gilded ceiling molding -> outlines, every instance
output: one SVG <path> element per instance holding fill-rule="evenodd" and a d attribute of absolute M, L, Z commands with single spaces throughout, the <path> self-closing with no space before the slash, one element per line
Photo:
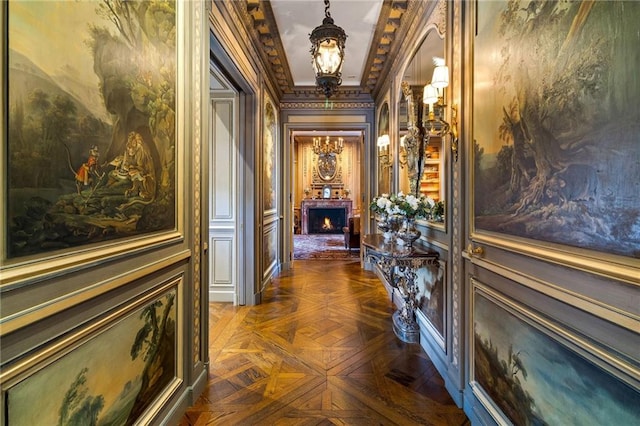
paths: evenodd
<path fill-rule="evenodd" d="M 389 64 L 391 70 L 393 70 L 396 81 L 396 87 L 400 88 L 404 72 L 404 66 L 408 66 L 414 51 L 413 49 L 418 49 L 424 38 L 424 29 L 433 26 L 441 37 L 446 37 L 446 22 L 447 0 L 439 0 L 433 9 L 428 9 L 431 3 L 419 1 L 411 2 L 411 6 L 406 14 L 407 18 L 413 17 L 405 21 L 405 29 L 407 29 L 407 36 L 412 37 L 402 49 L 393 55 L 393 63 Z M 432 10 L 431 11 L 425 21 L 424 17 L 428 10 Z"/>
<path fill-rule="evenodd" d="M 214 2 L 217 13 L 213 10 L 209 13 L 209 19 L 214 28 L 214 33 L 226 47 L 229 51 L 229 55 L 237 60 L 236 65 L 247 80 L 254 87 L 258 86 L 258 71 L 255 67 L 260 65 L 258 63 L 252 64 L 247 59 L 255 54 L 255 50 L 244 26 L 236 24 L 241 21 L 236 9 L 235 2 Z M 253 55 L 247 52 L 253 52 Z"/>
<path fill-rule="evenodd" d="M 337 102 L 330 102 L 330 106 L 325 102 L 280 102 L 280 108 L 284 110 L 287 109 L 305 109 L 309 110 L 342 109 L 365 109 L 374 108 L 375 106 L 374 102 Z"/>
<path fill-rule="evenodd" d="M 270 2 L 258 0 L 246 0 L 234 2 L 236 6 L 251 37 L 254 45 L 267 69 L 266 72 L 269 76 L 271 81 L 275 83 L 279 90 L 278 98 L 287 93 L 292 93 L 293 81 L 287 61 L 285 51 L 280 38 L 279 32 Z"/>
<path fill-rule="evenodd" d="M 291 97 L 309 100 L 319 99 L 324 96 L 313 87 L 295 87 L 270 2 L 263 0 L 242 0 L 229 2 L 234 5 L 228 9 L 235 9 L 237 20 L 243 24 L 245 30 L 251 40 L 243 40 L 248 44 L 256 47 L 270 81 L 277 86 L 278 98 Z M 345 89 L 343 85 L 338 92 L 335 99 L 345 101 L 361 98 L 371 99 L 371 94 L 381 87 L 390 68 L 386 63 L 388 58 L 396 54 L 406 33 L 406 29 L 403 29 L 403 17 L 407 11 L 417 8 L 423 2 L 404 0 L 384 0 L 372 41 L 372 46 L 365 64 L 361 85 Z"/>
<path fill-rule="evenodd" d="M 385 78 L 389 73 L 391 68 L 389 63 L 388 58 L 397 55 L 407 31 L 405 23 L 408 10 L 418 7 L 414 4 L 422 2 L 410 2 L 406 0 L 395 0 L 393 1 L 385 0 L 382 7 L 379 20 L 372 41 L 372 48 L 370 49 L 365 68 L 369 72 L 365 72 L 363 78 L 363 90 L 370 93 L 376 93 L 380 90 L 384 83 Z"/>

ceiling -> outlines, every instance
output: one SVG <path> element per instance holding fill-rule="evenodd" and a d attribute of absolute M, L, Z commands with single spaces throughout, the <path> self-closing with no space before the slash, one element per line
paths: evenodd
<path fill-rule="evenodd" d="M 313 29 L 321 24 L 325 16 L 325 5 L 323 0 L 245 0 L 231 2 L 245 19 L 245 26 L 255 45 L 261 48 L 259 52 L 268 68 L 268 72 L 276 84 L 280 99 L 324 99 L 324 95 L 315 89 L 314 73 L 311 62 L 309 36 Z M 342 27 L 347 35 L 342 85 L 332 100 L 344 100 L 348 99 L 371 100 L 377 92 L 391 65 L 387 59 L 394 57 L 407 30 L 407 18 L 420 2 L 407 0 L 330 0 L 329 12 L 336 25 Z"/>
<path fill-rule="evenodd" d="M 270 2 L 293 80 L 294 86 L 311 86 L 315 84 L 314 74 L 311 63 L 309 35 L 315 27 L 321 24 L 324 17 L 324 5 L 322 1 L 288 0 L 271 0 Z M 336 25 L 342 27 L 348 36 L 345 46 L 345 60 L 343 66 L 343 86 L 360 86 L 367 57 L 375 29 L 377 25 L 383 0 L 334 0 L 330 4 L 329 12 Z"/>

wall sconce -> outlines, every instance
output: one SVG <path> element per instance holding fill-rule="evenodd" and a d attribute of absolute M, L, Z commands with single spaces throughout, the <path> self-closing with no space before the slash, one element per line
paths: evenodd
<path fill-rule="evenodd" d="M 342 82 L 341 75 L 341 71 L 344 58 L 345 43 L 347 36 L 342 28 L 335 25 L 329 11 L 330 4 L 328 0 L 324 0 L 325 8 L 325 17 L 321 25 L 315 28 L 310 35 L 312 62 L 316 76 L 316 84 L 319 90 L 323 92 L 328 99 L 335 93 Z"/>
<path fill-rule="evenodd" d="M 344 138 L 339 138 L 332 143 L 328 134 L 324 142 L 321 141 L 321 138 L 313 138 L 313 152 L 317 155 L 340 154 L 343 150 L 344 142 Z"/>
<path fill-rule="evenodd" d="M 428 141 L 428 136 L 443 136 L 450 133 L 452 136 L 451 148 L 454 154 L 454 159 L 457 163 L 458 156 L 457 123 L 457 108 L 452 105 L 452 125 L 443 119 L 445 111 L 446 104 L 444 100 L 444 90 L 449 84 L 449 70 L 445 63 L 443 58 L 434 57 L 433 60 L 435 66 L 431 82 L 423 87 L 423 103 L 428 107 L 428 115 L 423 112 L 422 123 Z"/>
<path fill-rule="evenodd" d="M 379 162 L 382 168 L 390 168 L 392 165 L 392 156 L 389 149 L 390 143 L 390 139 L 388 134 L 384 134 L 379 136 L 377 140 L 378 152 Z"/>

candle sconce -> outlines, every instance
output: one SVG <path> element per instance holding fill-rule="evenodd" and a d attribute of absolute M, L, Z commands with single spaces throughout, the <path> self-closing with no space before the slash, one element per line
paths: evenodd
<path fill-rule="evenodd" d="M 444 137 L 451 134 L 451 145 L 455 162 L 458 158 L 457 117 L 457 108 L 452 106 L 452 125 L 445 120 L 446 105 L 445 98 L 445 89 L 449 83 L 449 70 L 442 58 L 434 57 L 433 61 L 435 66 L 431 82 L 424 86 L 420 97 L 416 96 L 408 83 L 403 81 L 401 85 L 408 109 L 408 119 L 407 134 L 401 139 L 401 146 L 405 151 L 401 164 L 406 165 L 409 179 L 410 192 L 419 195 L 419 184 L 422 174 L 429 144 L 431 137 Z"/>
<path fill-rule="evenodd" d="M 379 136 L 377 142 L 379 163 L 382 168 L 388 168 L 392 167 L 393 162 L 393 158 L 390 152 L 390 139 L 388 133 L 383 135 Z"/>

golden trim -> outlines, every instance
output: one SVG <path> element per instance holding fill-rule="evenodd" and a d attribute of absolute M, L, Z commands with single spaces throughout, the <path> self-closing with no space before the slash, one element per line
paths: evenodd
<path fill-rule="evenodd" d="M 638 260 L 604 253 L 600 253 L 590 250 L 571 247 L 570 251 L 562 245 L 550 243 L 539 243 L 534 240 L 512 236 L 500 237 L 488 233 L 484 234 L 473 231 L 470 236 L 471 241 L 486 244 L 518 254 L 529 256 L 537 259 L 572 268 L 584 272 L 595 274 L 603 277 L 616 279 L 640 287 Z"/>
<path fill-rule="evenodd" d="M 170 291 L 175 290 L 176 298 L 175 302 L 176 310 L 176 374 L 173 380 L 159 393 L 137 421 L 137 424 L 147 424 L 161 412 L 169 399 L 177 393 L 184 381 L 185 372 L 183 367 L 184 351 L 184 328 L 182 324 L 183 313 L 182 286 L 184 282 L 184 277 L 181 273 L 160 282 L 155 289 L 130 304 L 123 303 L 120 307 L 106 316 L 95 321 L 85 328 L 74 332 L 63 339 L 53 344 L 43 346 L 32 356 L 21 360 L 13 365 L 0 371 L 1 393 L 4 401 L 6 393 L 15 385 L 58 361 L 73 351 L 112 327 L 116 326 L 118 322 L 133 314 L 148 303 L 159 298 Z"/>
<path fill-rule="evenodd" d="M 26 285 L 36 280 L 43 280 L 52 274 L 58 275 L 71 272 L 90 267 L 96 262 L 103 263 L 117 257 L 138 254 L 142 251 L 148 251 L 150 247 L 183 241 L 183 235 L 175 230 L 153 236 L 142 236 L 126 241 L 115 241 L 94 249 L 89 246 L 77 249 L 71 252 L 32 260 L 26 260 L 21 262 L 0 267 L 0 293 L 16 287 Z"/>
<path fill-rule="evenodd" d="M 522 285 L 537 291 L 547 296 L 580 309 L 590 314 L 632 331 L 637 331 L 640 327 L 640 316 L 634 314 L 620 309 L 616 307 L 585 296 L 557 285 L 536 278 L 483 259 L 472 258 L 472 263 Z"/>
<path fill-rule="evenodd" d="M 616 357 L 601 347 L 595 345 L 592 341 L 582 337 L 578 334 L 570 331 L 570 325 L 563 326 L 558 320 L 551 320 L 533 308 L 529 309 L 478 279 L 471 277 L 471 284 L 472 289 L 471 306 L 472 314 L 469 321 L 475 322 L 475 314 L 474 310 L 476 294 L 480 294 L 495 304 L 550 338 L 570 351 L 584 358 L 594 365 L 610 373 L 617 379 L 633 387 L 632 379 L 637 376 L 637 371 L 634 366 L 624 362 L 621 358 Z M 473 364 L 474 365 L 473 353 L 469 355 L 470 371 L 470 380 L 474 378 Z M 470 327 L 470 336 L 474 335 L 474 327 Z M 613 370 L 620 374 L 615 375 Z M 616 348 L 610 348 L 613 352 Z"/>
<path fill-rule="evenodd" d="M 88 287 L 83 288 L 72 293 L 66 294 L 42 304 L 30 307 L 28 309 L 0 318 L 0 337 L 10 333 L 44 318 L 53 315 L 71 307 L 106 293 L 127 283 L 148 275 L 162 268 L 166 268 L 190 257 L 191 253 L 188 249 L 181 252 L 164 258 L 152 263 L 147 264 L 143 267 L 137 269 L 129 270 L 107 280 L 100 281 Z"/>
<path fill-rule="evenodd" d="M 85 328 L 72 333 L 54 344 L 46 345 L 37 351 L 33 356 L 22 359 L 9 367 L 1 369 L 0 374 L 1 391 L 5 391 L 17 383 L 32 375 L 38 371 L 52 364 L 100 333 L 116 324 L 117 322 L 152 300 L 162 295 L 172 288 L 176 288 L 176 331 L 179 336 L 183 329 L 179 323 L 181 317 L 180 302 L 182 292 L 180 288 L 184 281 L 184 276 L 180 273 L 164 280 L 154 289 L 143 297 L 135 299 L 133 303 L 127 305 L 123 304 L 117 309 L 106 316 L 92 323 Z M 182 352 L 182 345 L 177 345 L 178 352 Z M 181 364 L 177 364 L 178 373 L 183 373 L 180 369 Z"/>

